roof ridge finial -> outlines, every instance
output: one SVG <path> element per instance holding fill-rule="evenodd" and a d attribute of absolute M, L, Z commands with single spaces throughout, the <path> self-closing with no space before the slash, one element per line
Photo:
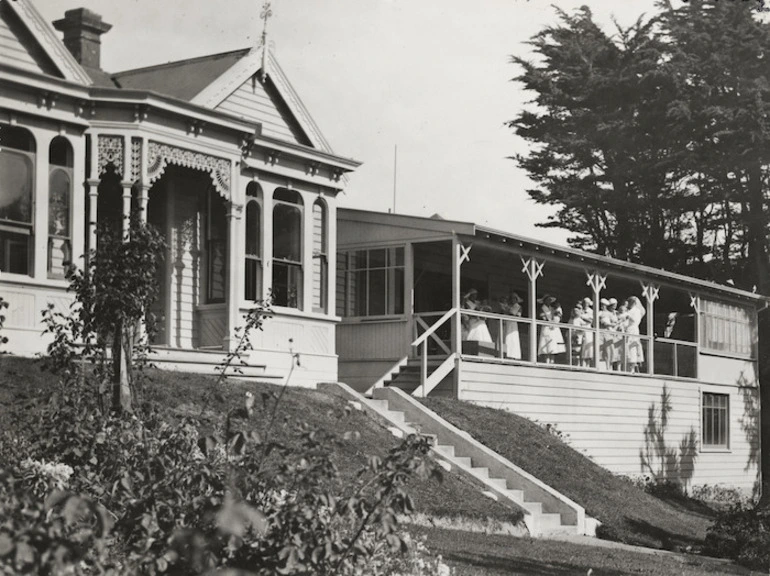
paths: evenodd
<path fill-rule="evenodd" d="M 260 81 L 264 83 L 267 72 L 268 49 L 267 34 L 267 29 L 268 21 L 273 13 L 272 11 L 271 0 L 264 0 L 260 15 L 260 19 L 263 23 L 260 42 L 260 46 L 262 49 L 262 57 L 260 73 Z"/>

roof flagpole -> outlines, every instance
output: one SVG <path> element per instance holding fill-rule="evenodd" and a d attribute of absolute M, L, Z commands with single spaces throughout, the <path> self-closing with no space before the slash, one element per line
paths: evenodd
<path fill-rule="evenodd" d="M 267 53 L 268 49 L 267 34 L 267 27 L 269 18 L 272 16 L 271 0 L 265 0 L 262 6 L 262 9 L 260 15 L 260 19 L 263 22 L 260 42 L 260 46 L 262 49 L 260 75 L 260 81 L 264 83 L 267 72 Z"/>

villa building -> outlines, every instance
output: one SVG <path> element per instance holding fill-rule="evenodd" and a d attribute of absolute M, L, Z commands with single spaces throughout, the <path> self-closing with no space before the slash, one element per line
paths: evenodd
<path fill-rule="evenodd" d="M 256 301 L 272 297 L 273 318 L 253 335 L 247 376 L 280 383 L 285 379 L 298 352 L 303 365 L 292 373 L 292 384 L 309 386 L 322 381 L 344 381 L 361 392 L 392 385 L 418 396 L 441 395 L 510 410 L 551 427 L 599 464 L 617 473 L 678 481 L 686 485 L 723 484 L 750 491 L 757 485 L 759 454 L 759 406 L 757 356 L 757 315 L 769 299 L 731 287 L 541 242 L 470 223 L 337 208 L 337 198 L 358 162 L 334 153 L 269 50 L 250 48 L 114 73 L 101 69 L 100 38 L 112 27 L 87 9 L 70 10 L 51 26 L 29 0 L 0 0 L 0 297 L 9 303 L 3 330 L 11 353 L 31 355 L 46 352 L 40 314 L 49 304 L 65 312 L 72 302 L 64 275 L 68 263 L 80 264 L 97 245 L 99 224 L 123 227 L 132 212 L 161 229 L 168 246 L 159 278 L 161 296 L 153 311 L 161 320 L 155 342 L 156 362 L 180 369 L 210 371 L 234 345 L 244 312 Z"/>
<path fill-rule="evenodd" d="M 84 9 L 70 10 L 51 26 L 29 0 L 0 0 L 0 296 L 10 304 L 5 325 L 11 351 L 28 354 L 45 352 L 47 341 L 41 337 L 40 311 L 50 303 L 65 311 L 71 302 L 64 276 L 67 263 L 80 263 L 97 242 L 97 225 L 108 222 L 121 227 L 133 210 L 162 230 L 168 247 L 160 277 L 161 298 L 154 312 L 161 320 L 156 341 L 160 359 L 176 366 L 210 368 L 233 343 L 234 332 L 250 302 L 272 295 L 274 315 L 270 330 L 252 335 L 254 361 L 249 374 L 279 381 L 291 366 L 291 351 L 302 353 L 305 370 L 295 378 L 300 383 L 337 379 L 337 361 L 334 349 L 334 292 L 336 199 L 345 182 L 344 174 L 358 167 L 358 162 L 334 154 L 288 81 L 272 52 L 252 48 L 115 73 L 103 71 L 100 60 L 101 36 L 112 28 L 100 16 Z"/>

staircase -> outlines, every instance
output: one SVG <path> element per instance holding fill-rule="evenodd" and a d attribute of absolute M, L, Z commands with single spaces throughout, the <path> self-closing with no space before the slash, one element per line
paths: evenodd
<path fill-rule="evenodd" d="M 522 512 L 524 522 L 531 536 L 545 536 L 557 534 L 594 534 L 597 521 L 586 518 L 583 508 L 513 464 L 441 418 L 396 386 L 400 375 L 391 386 L 374 389 L 372 399 L 367 399 L 343 384 L 323 384 L 323 388 L 343 396 L 356 403 L 384 424 L 397 436 L 414 433 L 419 433 L 436 439 L 432 452 L 445 469 L 468 475 L 482 484 L 482 493 L 495 500 L 507 502 Z"/>
<path fill-rule="evenodd" d="M 389 386 L 397 388 L 408 394 L 413 394 L 421 383 L 421 373 L 422 367 L 420 358 L 409 358 L 405 363 L 400 364 L 385 377 L 383 381 L 384 386 Z M 443 363 L 444 358 L 428 358 L 427 365 L 429 373 L 432 373 Z"/>

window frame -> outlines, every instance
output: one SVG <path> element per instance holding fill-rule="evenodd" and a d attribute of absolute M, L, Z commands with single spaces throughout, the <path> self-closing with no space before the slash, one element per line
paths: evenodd
<path fill-rule="evenodd" d="M 407 308 L 406 301 L 407 297 L 406 274 L 406 248 L 404 244 L 385 246 L 344 250 L 337 253 L 338 267 L 343 257 L 345 268 L 343 303 L 343 313 L 342 317 L 349 320 L 357 319 L 370 320 L 400 318 L 406 315 Z M 368 314 L 370 308 L 370 286 L 369 279 L 373 270 L 385 272 L 384 294 L 385 302 L 385 314 Z M 366 271 L 366 284 L 365 288 L 366 300 L 366 314 L 353 314 L 355 303 L 351 298 L 351 275 Z M 402 270 L 402 295 L 401 304 L 402 308 L 401 312 L 396 311 L 395 291 L 391 292 L 391 284 L 395 288 L 394 270 Z M 386 266 L 370 267 L 370 253 L 377 251 L 386 251 Z M 349 255 L 359 252 L 366 252 L 366 262 L 364 267 L 351 268 Z M 396 255 L 398 250 L 402 250 L 401 265 L 390 265 L 390 250 L 394 250 L 394 258 L 398 259 Z M 389 312 L 392 306 L 393 312 Z"/>
<path fill-rule="evenodd" d="M 52 279 L 64 279 L 67 266 L 72 263 L 73 204 L 74 194 L 74 173 L 72 157 L 74 153 L 71 143 L 64 136 L 58 136 L 49 143 L 49 158 L 48 175 L 49 179 L 48 200 L 47 257 L 47 278 Z M 57 172 L 62 172 L 68 177 L 67 204 L 67 212 L 66 216 L 67 230 L 66 235 L 52 233 L 51 229 L 52 217 L 52 201 L 53 179 Z M 53 258 L 53 245 L 55 240 L 64 240 L 63 245 L 69 253 L 69 258 L 62 261 L 64 270 L 61 274 L 52 272 Z M 65 164 L 51 162 L 51 149 L 57 141 L 66 143 L 69 158 Z"/>
<path fill-rule="evenodd" d="M 247 199 L 244 208 L 244 222 L 245 234 L 244 257 L 244 299 L 247 301 L 260 301 L 263 299 L 264 277 L 263 256 L 264 244 L 264 233 L 263 218 L 264 210 L 263 204 L 259 195 L 259 189 L 257 186 L 257 193 L 252 195 L 247 187 Z M 253 231 L 249 229 L 248 210 L 251 205 L 256 205 L 258 212 L 256 224 L 257 230 L 257 254 L 250 254 L 248 248 L 250 235 Z M 256 278 L 254 282 L 255 290 L 255 298 L 251 299 L 248 293 L 249 279 L 247 272 L 249 262 L 253 262 L 255 266 Z"/>
<path fill-rule="evenodd" d="M 749 306 L 723 300 L 700 296 L 698 345 L 702 354 L 757 361 L 757 325 L 756 310 Z M 711 345 L 707 335 L 710 325 L 714 320 L 734 326 L 736 337 L 740 328 L 747 331 L 747 338 L 750 350 L 748 354 L 734 350 L 730 348 L 730 342 L 723 342 L 725 348 L 719 349 Z M 715 305 L 722 308 L 743 309 L 748 313 L 748 322 L 743 322 L 727 315 L 705 310 L 710 305 Z"/>
<path fill-rule="evenodd" d="M 314 299 L 316 287 L 315 282 L 319 283 L 318 287 L 320 291 L 319 297 L 320 305 L 317 308 L 313 302 L 312 310 L 314 313 L 329 314 L 329 261 L 328 254 L 329 250 L 328 217 L 328 207 L 324 201 L 319 198 L 313 204 L 313 244 L 312 261 L 313 259 L 312 271 L 314 276 L 312 288 Z M 315 225 L 316 207 L 320 208 L 321 230 L 320 249 L 316 251 L 315 232 Z M 319 259 L 319 278 L 315 278 L 315 261 Z"/>
<path fill-rule="evenodd" d="M 723 391 L 717 391 L 709 389 L 700 389 L 700 452 L 731 452 L 731 436 L 730 415 L 731 401 L 730 394 Z M 706 443 L 706 410 L 709 410 L 722 412 L 725 420 L 724 425 L 725 436 L 724 443 Z M 724 399 L 726 406 L 718 406 L 713 403 L 713 399 Z M 712 422 L 711 430 L 713 438 L 715 429 L 718 430 L 722 428 L 718 423 Z M 707 406 L 706 397 L 712 398 L 711 404 Z"/>
<path fill-rule="evenodd" d="M 298 191 L 284 188 L 278 188 L 273 192 L 272 205 L 272 237 L 271 272 L 271 289 L 274 307 L 295 310 L 304 311 L 304 261 L 305 251 L 304 247 L 305 233 L 305 211 L 304 200 Z M 294 261 L 286 258 L 276 257 L 275 253 L 276 247 L 275 237 L 276 231 L 275 220 L 277 206 L 286 206 L 299 212 L 299 251 L 298 260 Z M 298 275 L 296 301 L 296 306 L 291 306 L 288 293 L 286 304 L 275 304 L 275 280 L 277 268 L 286 268 L 287 280 L 287 286 L 292 273 Z M 296 202 L 276 197 L 284 192 L 289 192 L 296 195 Z"/>
<path fill-rule="evenodd" d="M 26 272 L 22 273 L 8 270 L 0 270 L 3 275 L 8 274 L 22 278 L 31 278 L 35 276 L 34 264 L 35 242 L 35 218 L 37 198 L 37 151 L 22 150 L 4 144 L 0 149 L 0 154 L 5 154 L 19 156 L 29 162 L 30 204 L 30 219 L 29 223 L 6 219 L 0 219 L 0 232 L 4 232 L 10 235 L 7 242 L 0 242 L 0 249 L 5 253 L 1 261 L 9 262 L 12 252 L 12 245 L 19 241 L 13 236 L 24 237 L 27 245 Z M 18 128 L 25 131 L 33 146 L 36 144 L 34 135 L 25 129 Z"/>
<path fill-rule="evenodd" d="M 206 266 L 205 288 L 206 304 L 222 304 L 227 302 L 228 289 L 226 284 L 229 280 L 228 260 L 227 221 L 227 206 L 218 194 L 211 188 L 206 190 L 205 240 L 206 244 L 205 248 Z M 221 297 L 216 297 L 212 296 L 212 290 L 213 284 L 212 279 L 214 274 L 212 253 L 216 244 L 223 245 L 223 267 L 224 275 L 223 293 Z M 225 227 L 223 237 L 215 237 L 211 234 L 215 227 L 213 223 L 213 209 L 215 200 L 221 202 L 223 208 Z"/>

